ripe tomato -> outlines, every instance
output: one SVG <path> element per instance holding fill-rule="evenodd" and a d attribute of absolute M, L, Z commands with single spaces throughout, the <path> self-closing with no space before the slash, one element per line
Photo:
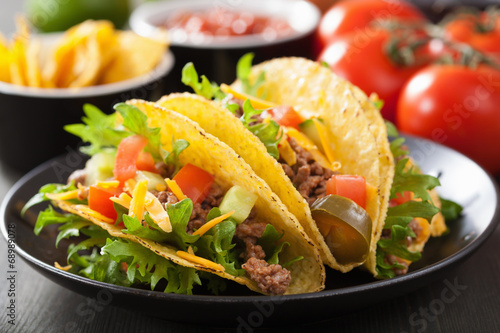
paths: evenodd
<path fill-rule="evenodd" d="M 88 203 L 90 208 L 100 213 L 105 216 L 110 218 L 116 221 L 117 213 L 114 208 L 113 202 L 109 198 L 119 196 L 123 192 L 123 188 L 105 188 L 99 187 L 95 185 L 91 185 L 89 188 Z"/>
<path fill-rule="evenodd" d="M 444 29 L 445 37 L 451 40 L 465 43 L 480 51 L 487 53 L 499 59 L 500 59 L 500 15 L 497 13 L 480 12 L 482 13 L 476 14 L 470 13 L 457 16 L 444 25 Z"/>
<path fill-rule="evenodd" d="M 334 175 L 327 181 L 326 186 L 326 195 L 333 194 L 341 196 L 348 198 L 352 200 L 356 203 L 363 208 L 366 208 L 366 181 L 363 176 L 349 175 Z"/>
<path fill-rule="evenodd" d="M 476 161 L 492 173 L 500 173 L 500 146 L 496 143 L 500 142 L 500 71 L 484 65 L 478 67 L 474 69 L 459 65 L 433 65 L 422 69 L 411 78 L 402 90 L 397 107 L 397 122 L 401 131 L 424 137 L 449 146 L 458 150 Z"/>
<path fill-rule="evenodd" d="M 202 169 L 194 165 L 190 164 L 185 164 L 174 177 L 173 179 L 181 189 L 185 196 L 191 199 L 194 203 L 198 203 L 202 202 L 207 195 L 214 181 L 214 176 Z"/>
<path fill-rule="evenodd" d="M 133 135 L 123 139 L 119 144 L 116 156 L 114 169 L 113 170 L 114 177 L 122 183 L 131 178 L 135 177 L 137 169 L 137 161 L 142 151 L 148 142 L 147 138 L 140 135 Z"/>
<path fill-rule="evenodd" d="M 319 55 L 318 61 L 324 61 L 329 65 L 333 72 L 349 81 L 360 88 L 368 95 L 375 92 L 384 102 L 384 108 L 381 110 L 383 117 L 393 122 L 395 121 L 395 111 L 399 93 L 404 84 L 421 66 L 405 66 L 396 64 L 386 50 L 386 46 L 391 36 L 387 30 L 372 30 L 368 36 L 364 31 L 359 30 L 343 36 L 332 43 Z"/>
<path fill-rule="evenodd" d="M 419 22 L 426 21 L 425 16 L 415 7 L 406 1 L 394 0 L 342 0 L 335 3 L 324 15 L 319 23 L 318 32 L 318 38 L 320 43 L 324 46 L 340 36 L 347 33 L 358 30 L 365 30 L 368 34 L 372 27 L 370 26 L 374 21 L 399 19 L 408 22 Z"/>
<path fill-rule="evenodd" d="M 273 120 L 274 120 L 279 124 L 283 126 L 293 127 L 298 130 L 298 125 L 304 121 L 304 119 L 290 106 L 281 105 L 267 111 L 272 115 Z"/>

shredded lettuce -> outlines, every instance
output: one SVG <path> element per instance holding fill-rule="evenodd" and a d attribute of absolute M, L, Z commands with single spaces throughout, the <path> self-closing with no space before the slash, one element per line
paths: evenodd
<path fill-rule="evenodd" d="M 237 76 L 241 83 L 243 92 L 253 96 L 258 96 L 259 89 L 265 81 L 265 71 L 260 72 L 258 77 L 256 79 L 254 83 L 250 82 L 249 76 L 251 72 L 252 62 L 253 62 L 254 54 L 252 53 L 247 53 L 240 58 L 237 64 L 236 72 Z M 264 98 L 262 95 L 259 97 Z"/>
<path fill-rule="evenodd" d="M 391 152 L 398 161 L 395 167 L 395 173 L 390 194 L 391 199 L 395 198 L 405 192 L 412 192 L 416 200 L 412 200 L 388 209 L 384 228 L 391 231 L 391 238 L 382 238 L 378 241 L 376 254 L 377 260 L 376 270 L 379 278 L 390 278 L 395 276 L 394 270 L 404 268 L 404 266 L 398 263 L 390 264 L 384 260 L 389 255 L 393 255 L 399 258 L 411 261 L 418 261 L 421 257 L 421 253 L 409 251 L 407 247 L 407 237 L 416 237 L 409 225 L 413 218 L 418 217 L 423 218 L 430 222 L 433 216 L 440 211 L 432 202 L 428 191 L 440 185 L 439 180 L 433 176 L 421 174 L 415 166 L 408 167 L 408 158 L 403 157 L 408 155 L 408 151 L 404 145 L 405 139 L 398 136 L 397 130 L 394 126 L 388 125 L 388 131 L 391 136 L 395 136 L 391 143 Z"/>
<path fill-rule="evenodd" d="M 28 209 L 40 203 L 51 200 L 44 194 L 51 193 L 61 193 L 77 189 L 73 183 L 65 184 L 51 183 L 43 186 L 39 189 L 38 193 L 33 196 L 24 206 L 21 211 L 21 216 L 25 216 L 24 215 Z M 86 203 L 86 200 L 80 200 L 74 203 Z"/>
<path fill-rule="evenodd" d="M 119 263 L 125 262 L 128 266 L 126 274 L 129 283 L 132 284 L 137 281 L 144 283 L 150 284 L 152 291 L 161 279 L 165 279 L 169 282 L 163 292 L 186 294 L 192 294 L 192 290 L 195 284 L 201 285 L 200 279 L 195 269 L 177 265 L 166 259 L 156 254 L 150 250 L 139 244 L 122 239 L 116 239 L 114 240 L 108 239 L 105 245 L 101 248 L 101 253 L 109 255 L 112 260 Z"/>
<path fill-rule="evenodd" d="M 173 151 L 169 152 L 163 150 L 162 156 L 165 163 L 165 164 L 174 166 L 174 171 L 172 175 L 172 178 L 179 171 L 182 166 L 179 160 L 179 156 L 181 152 L 185 150 L 190 144 L 189 142 L 183 139 L 176 140 L 172 136 L 172 143 L 173 141 L 172 150 Z"/>
<path fill-rule="evenodd" d="M 441 213 L 442 213 L 444 217 L 446 222 L 452 221 L 457 219 L 461 214 L 463 210 L 462 206 L 455 202 L 441 197 L 440 199 L 441 201 Z"/>
<path fill-rule="evenodd" d="M 219 89 L 221 88 L 216 83 L 212 83 L 205 75 L 201 75 L 201 79 L 198 75 L 193 63 L 189 62 L 190 63 L 185 64 L 182 70 L 182 76 L 181 81 L 186 85 L 192 88 L 195 93 L 208 99 L 223 100 L 227 95 Z"/>
<path fill-rule="evenodd" d="M 72 124 L 64 126 L 65 130 L 70 133 L 81 138 L 84 143 L 89 143 L 89 145 L 83 146 L 79 149 L 84 153 L 88 155 L 93 155 L 98 152 L 107 147 L 117 147 L 122 139 L 130 135 L 130 133 L 120 129 L 115 129 L 116 119 L 117 115 L 114 113 L 110 115 L 107 115 L 92 104 L 84 104 L 83 109 L 86 116 L 82 118 L 83 124 Z"/>
<path fill-rule="evenodd" d="M 260 115 L 264 110 L 258 110 L 254 109 L 249 100 L 245 100 L 243 104 L 243 114 L 240 119 L 248 130 L 254 134 L 264 144 L 266 148 L 268 153 L 275 158 L 279 159 L 278 143 L 279 143 L 282 137 L 282 133 L 280 133 L 280 126 L 273 119 L 267 123 L 263 122 L 263 123 L 252 124 L 253 119 L 256 115 Z"/>
<path fill-rule="evenodd" d="M 70 272 L 95 280 L 123 286 L 129 286 L 141 284 L 150 285 L 153 291 L 159 281 L 163 279 L 167 282 L 164 292 L 191 294 L 194 286 L 202 284 L 196 269 L 180 266 L 158 255 L 141 245 L 121 239 L 111 237 L 108 232 L 77 215 L 71 214 L 62 214 L 55 211 L 51 205 L 48 208 L 40 213 L 35 226 L 35 232 L 38 236 L 44 227 L 54 224 L 60 224 L 56 245 L 64 238 L 83 236 L 89 237 L 78 243 L 69 245 L 67 263 L 71 265 Z M 216 292 L 224 289 L 223 281 L 210 281 L 211 288 Z M 211 278 L 207 274 L 204 278 Z"/>
<path fill-rule="evenodd" d="M 147 124 L 147 116 L 135 106 L 124 103 L 119 103 L 114 106 L 114 109 L 123 117 L 123 126 L 131 132 L 131 133 L 141 135 L 148 139 L 148 144 L 145 149 L 152 154 L 155 159 L 157 160 L 161 158 L 161 130 L 159 127 L 155 128 L 150 128 Z"/>

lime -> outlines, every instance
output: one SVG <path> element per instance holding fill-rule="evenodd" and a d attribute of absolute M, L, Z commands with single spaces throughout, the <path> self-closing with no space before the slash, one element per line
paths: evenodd
<path fill-rule="evenodd" d="M 130 5 L 129 0 L 59 0 L 55 1 L 37 0 L 27 0 L 25 9 L 27 17 L 34 27 L 43 32 L 47 32 L 64 31 L 71 27 L 88 19 L 95 19 L 93 20 L 103 19 L 111 21 L 118 28 L 123 27 L 127 22 L 130 12 Z"/>

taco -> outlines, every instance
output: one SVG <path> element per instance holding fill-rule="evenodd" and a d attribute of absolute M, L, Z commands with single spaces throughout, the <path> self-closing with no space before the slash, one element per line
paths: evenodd
<path fill-rule="evenodd" d="M 202 76 L 200 80 L 192 65 L 184 67 L 183 81 L 204 98 L 186 94 L 175 94 L 162 97 L 157 104 L 188 116 L 231 147 L 248 162 L 258 175 L 264 179 L 303 226 L 307 233 L 318 245 L 324 262 L 332 268 L 345 272 L 364 264 L 376 277 L 387 277 L 404 272 L 411 261 L 417 260 L 429 233 L 429 228 L 419 227 L 424 222 L 428 225 L 433 217 L 444 225 L 436 200 L 431 200 L 429 191 L 440 183 L 436 178 L 420 174 L 410 166 L 408 158 L 400 154 L 402 142 L 399 138 L 392 148 L 398 151 L 398 165 L 388 140 L 386 126 L 373 102 L 349 83 L 339 78 L 328 69 L 315 62 L 299 58 L 285 58 L 272 60 L 250 68 L 251 56 L 245 56 L 238 65 L 238 80 L 232 86 L 222 85 L 218 87 Z M 405 202 L 396 209 L 389 209 L 390 199 L 412 190 L 412 202 Z M 396 170 L 398 175 L 398 187 L 392 187 Z M 410 180 L 418 180 L 416 188 L 411 188 Z M 254 149 L 247 149 L 249 141 Z"/>
<path fill-rule="evenodd" d="M 66 185 L 47 185 L 27 204 L 26 209 L 39 201 L 49 200 L 66 214 L 57 213 L 51 206 L 39 215 L 35 231 L 39 232 L 46 224 L 63 223 L 58 241 L 71 235 L 83 234 L 91 237 L 69 250 L 68 260 L 72 270 L 89 277 L 120 284 L 149 283 L 153 289 L 161 279 L 167 284 L 166 291 L 192 293 L 193 284 L 201 284 L 200 277 L 212 281 L 211 274 L 237 282 L 261 294 L 290 294 L 314 292 L 324 289 L 325 272 L 315 245 L 273 192 L 233 150 L 186 117 L 145 101 L 133 100 L 115 105 L 117 113 L 107 116 L 91 105 L 86 105 L 84 123 L 65 126 L 66 130 L 77 135 L 90 144 L 81 148 L 91 156 L 84 169 L 73 172 Z M 87 255 L 79 254 L 78 250 L 99 247 L 101 251 Z M 216 283 L 209 282 L 212 289 Z"/>

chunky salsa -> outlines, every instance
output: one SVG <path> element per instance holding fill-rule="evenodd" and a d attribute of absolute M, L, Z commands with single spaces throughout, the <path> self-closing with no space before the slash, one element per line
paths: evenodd
<path fill-rule="evenodd" d="M 196 36 L 227 37 L 254 35 L 260 35 L 265 39 L 270 40 L 289 35 L 294 31 L 285 19 L 281 18 L 254 14 L 248 11 L 238 11 L 215 7 L 202 11 L 180 11 L 170 16 L 161 26 L 169 30 L 172 35 L 184 34 L 187 38 Z"/>

